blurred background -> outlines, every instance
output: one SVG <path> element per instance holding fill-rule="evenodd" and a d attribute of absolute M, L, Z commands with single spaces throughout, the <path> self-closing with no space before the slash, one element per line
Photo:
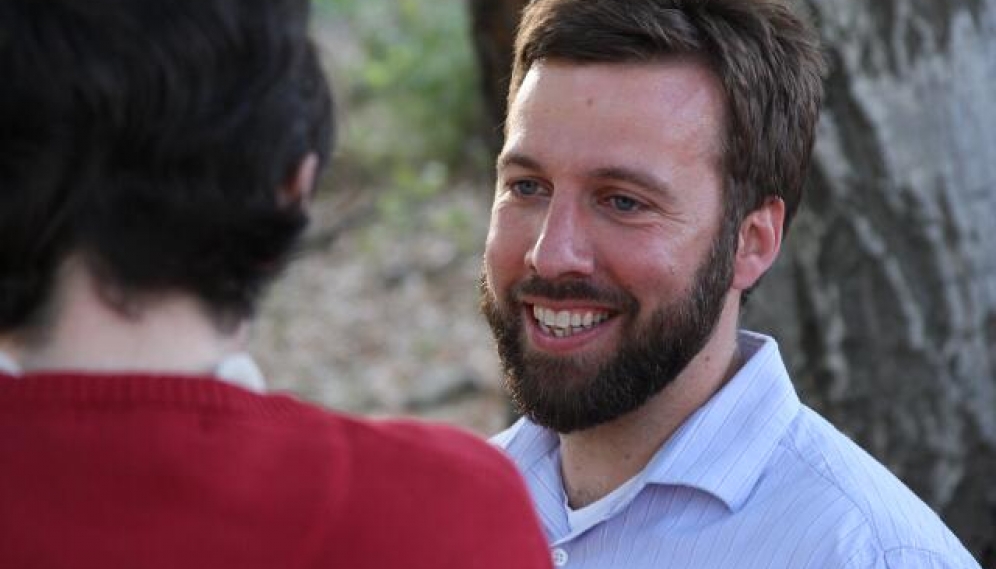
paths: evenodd
<path fill-rule="evenodd" d="M 486 435 L 505 427 L 509 412 L 500 388 L 498 365 L 485 322 L 477 316 L 477 281 L 492 192 L 490 154 L 467 9 L 460 1 L 327 0 L 318 2 L 315 36 L 325 56 L 336 96 L 341 127 L 337 155 L 320 195 L 303 256 L 268 298 L 254 333 L 254 350 L 271 383 L 336 408 L 369 415 L 414 415 L 456 423 Z"/>
<path fill-rule="evenodd" d="M 890 467 L 934 507 L 986 567 L 996 569 L 996 244 L 996 0 L 797 0 L 819 26 L 830 63 L 826 99 L 808 192 L 779 261 L 747 305 L 744 325 L 776 336 L 804 399 Z M 524 0 L 317 0 L 314 35 L 323 52 L 338 100 L 342 135 L 331 174 L 325 179 L 302 257 L 271 292 L 254 331 L 252 348 L 272 385 L 337 409 L 371 416 L 413 416 L 450 422 L 489 436 L 509 424 L 513 416 L 501 391 L 500 372 L 486 325 L 477 310 L 477 282 L 492 193 L 492 159 L 499 143 L 512 34 Z"/>

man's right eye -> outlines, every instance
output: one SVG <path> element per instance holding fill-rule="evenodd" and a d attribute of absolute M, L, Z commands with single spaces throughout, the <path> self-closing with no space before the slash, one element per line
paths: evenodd
<path fill-rule="evenodd" d="M 511 183 L 510 186 L 511 191 L 522 197 L 529 197 L 534 196 L 541 191 L 541 186 L 535 180 L 518 180 Z"/>

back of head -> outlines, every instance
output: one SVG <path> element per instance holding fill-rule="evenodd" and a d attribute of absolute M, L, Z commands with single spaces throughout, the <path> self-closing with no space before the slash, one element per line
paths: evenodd
<path fill-rule="evenodd" d="M 51 294 L 57 268 L 70 255 L 79 255 L 100 282 L 127 297 L 169 292 L 194 295 L 216 315 L 243 316 L 251 312 L 261 288 L 281 270 L 306 221 L 301 205 L 280 203 L 276 192 L 311 151 L 326 160 L 332 135 L 331 98 L 314 49 L 307 36 L 308 4 L 307 0 L 4 0 L 0 2 L 0 64 L 6 85 L 0 91 L 0 297 L 0 334 L 26 326 L 39 316 Z"/>
<path fill-rule="evenodd" d="M 769 197 L 778 197 L 786 203 L 786 230 L 798 206 L 810 156 L 822 97 L 821 76 L 825 67 L 814 30 L 780 0 L 534 0 L 525 10 L 516 41 L 514 65 L 509 96 L 511 102 L 530 67 L 539 60 L 550 59 L 579 63 L 624 63 L 647 62 L 678 56 L 698 58 L 712 69 L 723 86 L 727 102 L 724 158 L 726 173 L 726 224 L 739 224 L 745 214 L 763 204 Z"/>

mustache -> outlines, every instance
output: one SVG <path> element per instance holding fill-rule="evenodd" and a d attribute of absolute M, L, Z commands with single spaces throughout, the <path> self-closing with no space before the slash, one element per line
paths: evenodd
<path fill-rule="evenodd" d="M 535 275 L 531 275 L 524 280 L 515 285 L 511 291 L 511 297 L 517 301 L 521 301 L 522 296 L 526 295 L 560 301 L 567 300 L 574 300 L 587 301 L 617 307 L 621 312 L 630 311 L 635 311 L 638 306 L 638 301 L 631 295 L 621 290 L 598 286 L 586 279 L 575 279 L 551 281 Z"/>

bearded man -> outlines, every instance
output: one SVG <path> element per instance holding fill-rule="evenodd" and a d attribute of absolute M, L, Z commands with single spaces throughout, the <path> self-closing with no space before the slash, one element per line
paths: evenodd
<path fill-rule="evenodd" d="M 536 0 L 525 11 L 517 38 L 504 146 L 497 163 L 498 178 L 482 278 L 483 310 L 493 330 L 511 394 L 526 416 L 493 440 L 511 455 L 525 476 L 552 546 L 555 565 L 583 568 L 695 567 L 978 567 L 960 542 L 927 506 L 885 468 L 797 399 L 774 339 L 738 329 L 739 310 L 748 293 L 775 260 L 801 197 L 821 102 L 824 64 L 813 28 L 783 3 L 773 0 Z"/>

